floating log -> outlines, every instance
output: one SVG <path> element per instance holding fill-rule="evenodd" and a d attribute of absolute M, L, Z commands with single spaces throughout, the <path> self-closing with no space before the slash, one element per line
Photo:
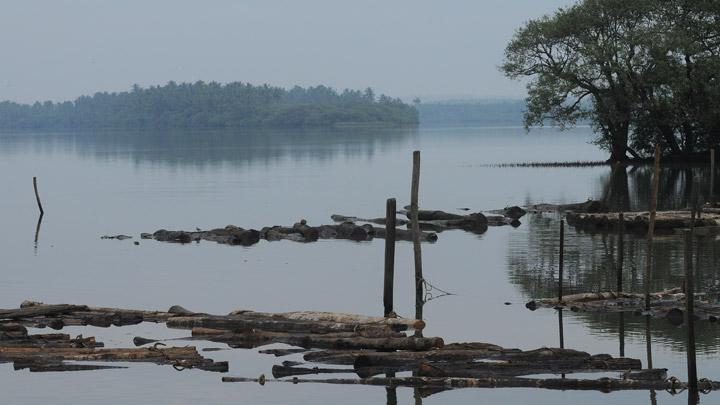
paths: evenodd
<path fill-rule="evenodd" d="M 280 357 L 307 352 L 309 350 L 302 348 L 292 348 L 288 349 L 270 349 L 260 350 L 257 352 L 264 354 L 268 354 L 272 355 L 276 357 Z"/>
<path fill-rule="evenodd" d="M 566 295 L 560 300 L 556 298 L 540 299 L 532 301 L 526 305 L 532 306 L 530 303 L 534 303 L 535 306 L 556 306 L 564 303 L 565 304 L 616 299 L 644 299 L 645 295 L 641 293 L 613 292 L 584 293 Z M 677 298 L 680 296 L 685 297 L 682 293 L 682 288 L 678 287 L 650 294 L 652 299 Z"/>
<path fill-rule="evenodd" d="M 21 361 L 54 362 L 66 360 L 75 361 L 131 362 L 148 362 L 158 364 L 166 364 L 184 368 L 196 368 L 207 371 L 228 372 L 228 362 L 215 362 L 200 355 L 194 347 L 187 347 L 176 347 L 124 348 L 101 349 L 89 348 L 19 347 L 0 347 L 0 362 Z"/>
<path fill-rule="evenodd" d="M 596 232 L 617 231 L 619 227 L 619 213 L 590 214 L 578 213 L 567 213 L 566 216 L 568 224 L 580 230 L 588 232 Z M 655 231 L 662 234 L 672 233 L 677 229 L 693 227 L 692 213 L 688 211 L 657 211 L 655 219 Z M 625 232 L 632 233 L 644 234 L 648 231 L 650 224 L 650 212 L 630 212 L 623 215 L 624 227 Z M 707 213 L 700 219 L 695 219 L 694 226 L 698 228 L 709 227 L 717 227 L 720 223 L 720 213 Z"/>
<path fill-rule="evenodd" d="M 14 361 L 13 366 L 14 370 L 20 370 L 27 369 L 31 372 L 60 372 L 89 371 L 113 369 L 124 369 L 129 368 L 125 366 L 90 364 L 67 363 L 60 361 L 50 361 L 46 362 L 42 360 L 23 360 L 21 361 Z"/>
<path fill-rule="evenodd" d="M 605 202 L 590 199 L 584 202 L 565 204 L 543 204 L 545 203 L 530 205 L 524 208 L 526 208 L 528 212 L 536 213 L 551 212 L 563 212 L 586 213 L 605 213 L 609 212 L 609 208 Z"/>
<path fill-rule="evenodd" d="M 308 311 L 298 311 L 279 313 L 266 313 L 247 310 L 235 310 L 229 315 L 241 315 L 249 317 L 281 319 L 322 322 L 331 322 L 353 324 L 384 325 L 389 325 L 395 327 L 404 326 L 403 330 L 409 329 L 422 330 L 425 326 L 425 322 L 421 320 L 398 318 L 394 318 L 376 317 L 352 314 L 330 312 Z"/>
<path fill-rule="evenodd" d="M 282 343 L 305 348 L 314 348 L 356 350 L 364 349 L 381 350 L 414 350 L 418 351 L 435 349 L 443 346 L 442 338 L 419 338 L 402 336 L 382 337 L 364 337 L 352 332 L 324 334 L 296 334 L 277 332 L 251 331 L 240 333 L 235 333 L 219 330 L 200 328 L 195 328 L 192 332 L 193 337 L 201 337 L 214 342 L 225 343 L 231 346 L 249 347 L 255 347 L 272 343 Z"/>
<path fill-rule="evenodd" d="M 355 379 L 302 379 L 296 378 L 285 380 L 269 380 L 263 375 L 258 378 L 226 377 L 221 378 L 223 382 L 253 382 L 263 384 L 270 382 L 284 382 L 296 384 L 303 383 L 382 386 L 387 387 L 407 387 L 418 388 L 435 387 L 448 389 L 453 388 L 537 388 L 557 390 L 588 390 L 606 392 L 626 390 L 662 390 L 679 391 L 687 388 L 687 383 L 675 379 L 659 380 L 637 380 L 612 378 L 588 379 L 575 379 L 559 378 L 545 379 L 510 377 L 506 378 L 465 378 L 407 377 L 379 377 Z M 720 382 L 712 381 L 704 381 L 704 389 L 715 390 L 720 389 Z"/>
<path fill-rule="evenodd" d="M 374 224 L 379 225 L 385 225 L 385 218 L 371 218 L 369 219 L 352 216 L 346 216 L 335 214 L 331 215 L 331 219 L 336 222 L 350 222 L 354 223 L 361 222 Z M 409 221 L 404 219 L 396 218 L 396 224 L 402 226 L 409 224 Z"/>
<path fill-rule="evenodd" d="M 260 240 L 260 232 L 253 229 L 245 229 L 237 227 L 233 225 L 229 225 L 224 228 L 220 228 L 207 231 L 198 231 L 194 232 L 180 231 L 169 231 L 162 229 L 157 231 L 152 234 L 152 238 L 159 241 L 182 243 L 188 243 L 192 241 L 206 240 L 226 244 L 248 246 L 255 244 Z"/>
<path fill-rule="evenodd" d="M 387 330 L 401 328 L 401 326 L 377 325 L 368 325 L 345 323 L 319 322 L 299 320 L 256 318 L 240 315 L 231 315 L 223 316 L 205 315 L 207 316 L 175 317 L 168 319 L 166 324 L 169 328 L 184 329 L 202 328 L 221 329 L 231 331 L 245 332 L 256 329 L 272 332 L 319 334 L 343 332 L 383 333 Z"/>

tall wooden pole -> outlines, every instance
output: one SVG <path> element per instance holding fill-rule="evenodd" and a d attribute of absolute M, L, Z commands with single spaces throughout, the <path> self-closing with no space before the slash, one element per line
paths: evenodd
<path fill-rule="evenodd" d="M 33 177 L 33 185 L 36 199 L 37 203 L 40 213 L 41 216 L 44 215 L 44 211 L 41 202 L 38 191 L 37 181 L 37 177 Z"/>
<path fill-rule="evenodd" d="M 418 213 L 418 201 L 420 174 L 420 151 L 413 151 L 413 165 L 411 191 L 411 216 L 414 252 L 415 276 L 416 308 L 415 319 L 422 320 L 423 314 L 423 282 L 422 261 L 420 237 L 421 232 L 419 224 Z"/>
<path fill-rule="evenodd" d="M 383 294 L 384 316 L 388 316 L 393 312 L 394 274 L 395 250 L 396 224 L 396 200 L 393 198 L 387 200 L 386 205 L 386 213 L 385 224 L 386 228 L 385 251 L 384 276 L 384 289 Z"/>
<path fill-rule="evenodd" d="M 653 171 L 653 175 L 651 195 L 648 231 L 647 238 L 647 252 L 645 278 L 645 309 L 650 310 L 650 295 L 653 261 L 653 243 L 658 194 L 660 170 L 660 160 L 661 150 L 658 143 L 655 148 L 655 153 Z"/>
<path fill-rule="evenodd" d="M 624 254 L 624 215 L 621 211 L 618 216 L 618 234 L 617 257 L 617 292 L 621 294 L 623 287 L 623 276 Z"/>
<path fill-rule="evenodd" d="M 692 229 L 683 231 L 685 244 L 684 263 L 686 294 L 686 314 L 687 336 L 687 357 L 688 379 L 688 385 L 689 395 L 691 400 L 699 398 L 698 393 L 695 338 L 694 321 L 694 278 L 692 264 Z"/>
<path fill-rule="evenodd" d="M 558 267 L 559 269 L 558 292 L 558 298 L 559 302 L 562 302 L 563 296 L 563 283 L 564 261 L 564 219 L 560 219 L 560 226 L 559 259 L 559 263 Z"/>
<path fill-rule="evenodd" d="M 714 187 L 715 181 L 715 149 L 711 147 L 710 152 L 710 189 L 709 194 L 711 207 L 714 207 L 715 203 Z"/>

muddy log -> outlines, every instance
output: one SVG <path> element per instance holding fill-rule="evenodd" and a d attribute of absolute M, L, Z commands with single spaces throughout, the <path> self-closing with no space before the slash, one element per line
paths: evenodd
<path fill-rule="evenodd" d="M 353 324 L 384 325 L 388 325 L 394 327 L 406 327 L 398 330 L 404 330 L 409 329 L 422 330 L 425 326 L 425 322 L 421 320 L 408 319 L 402 318 L 389 318 L 330 312 L 310 311 L 299 311 L 279 313 L 270 313 L 258 312 L 247 310 L 235 310 L 229 315 L 242 315 L 248 317 L 295 320 L 321 322 L 329 322 Z"/>
<path fill-rule="evenodd" d="M 596 380 L 559 378 L 547 379 L 521 378 L 447 378 L 425 377 L 379 377 L 360 379 L 302 379 L 296 378 L 285 380 L 267 380 L 264 375 L 259 378 L 225 377 L 221 378 L 223 382 L 254 382 L 262 384 L 269 382 L 308 383 L 354 385 L 366 385 L 390 387 L 409 387 L 418 388 L 435 387 L 448 389 L 453 388 L 537 388 L 559 390 L 589 390 L 605 392 L 628 390 L 669 390 L 676 391 L 686 389 L 688 384 L 674 379 L 660 380 L 641 380 L 606 378 L 601 378 Z M 720 382 L 706 381 L 702 388 L 712 390 L 720 389 Z"/>
<path fill-rule="evenodd" d="M 566 204 L 536 204 L 527 206 L 526 208 L 528 212 L 536 213 L 549 212 L 563 212 L 570 211 L 576 213 L 605 213 L 609 212 L 609 208 L 604 201 L 589 200 L 585 202 Z"/>
<path fill-rule="evenodd" d="M 505 376 L 519 376 L 537 374 L 567 374 L 585 372 L 612 371 L 640 370 L 642 366 L 640 360 L 627 358 L 613 358 L 608 355 L 598 355 L 577 359 L 572 358 L 564 360 L 547 362 L 539 361 L 529 361 L 485 362 L 479 361 L 468 363 L 422 363 L 418 369 L 418 375 L 432 377 L 450 377 L 479 378 Z"/>
<path fill-rule="evenodd" d="M 591 362 L 595 360 L 605 360 L 614 359 L 607 355 L 599 355 L 593 356 L 585 352 L 570 349 L 546 348 L 524 351 L 517 349 L 507 349 L 492 345 L 474 344 L 465 349 L 460 346 L 449 344 L 442 349 L 423 352 L 385 352 L 363 351 L 320 351 L 305 353 L 304 361 L 327 364 L 352 365 L 357 368 L 384 366 L 388 367 L 399 366 L 418 366 L 424 363 L 465 363 L 483 360 L 492 360 L 531 363 L 554 364 Z M 630 360 L 632 364 L 640 365 L 638 360 Z"/>
<path fill-rule="evenodd" d="M 655 221 L 655 231 L 664 234 L 673 233 L 675 229 L 695 227 L 698 228 L 719 226 L 720 220 L 720 213 L 707 213 L 693 223 L 690 211 L 657 211 Z M 617 231 L 619 229 L 619 213 L 592 214 L 574 213 L 568 213 L 566 216 L 568 224 L 580 230 L 588 232 L 598 232 Z M 634 233 L 643 234 L 648 231 L 650 222 L 650 214 L 647 212 L 632 212 L 623 214 L 623 228 L 626 233 Z"/>
<path fill-rule="evenodd" d="M 526 306 L 556 306 L 562 304 L 608 300 L 627 299 L 644 299 L 645 294 L 639 293 L 615 292 L 599 292 L 595 293 L 582 293 L 563 296 L 562 302 L 556 298 L 540 299 L 529 302 Z M 649 294 L 651 298 L 656 300 L 669 298 L 676 299 L 680 297 L 684 298 L 684 294 L 682 294 L 682 288 L 677 287 L 675 288 Z"/>
<path fill-rule="evenodd" d="M 228 372 L 228 362 L 215 362 L 200 355 L 195 347 L 183 347 L 120 348 L 106 349 L 82 348 L 0 347 L 0 362 L 31 361 L 49 363 L 66 360 L 71 361 L 133 362 L 146 362 L 164 365 L 171 365 L 184 368 L 196 368 L 208 371 Z"/>
<path fill-rule="evenodd" d="M 361 222 L 374 224 L 379 225 L 385 225 L 385 218 L 373 218 L 369 219 L 356 217 L 352 216 L 346 216 L 335 214 L 331 215 L 331 219 L 336 222 L 350 222 L 354 223 Z M 409 221 L 404 219 L 396 218 L 396 224 L 402 226 L 409 224 Z"/>
<path fill-rule="evenodd" d="M 152 239 L 165 242 L 188 243 L 192 241 L 207 240 L 225 244 L 249 246 L 257 243 L 260 239 L 260 232 L 251 228 L 247 230 L 233 225 L 229 225 L 224 228 L 219 228 L 207 231 L 197 231 L 193 232 L 181 231 L 169 231 L 162 229 L 157 231 L 152 234 Z M 148 234 L 143 234 L 144 239 Z"/>
<path fill-rule="evenodd" d="M 183 317 L 174 317 L 169 319 L 166 324 L 169 328 L 184 329 L 202 328 L 221 329 L 230 331 L 245 332 L 256 329 L 272 332 L 319 334 L 342 332 L 350 332 L 383 333 L 383 329 L 387 330 L 400 329 L 400 326 L 351 324 L 347 323 L 319 322 L 299 320 L 256 318 L 239 315 L 216 316 L 211 315 Z"/>
<path fill-rule="evenodd" d="M 248 347 L 254 347 L 274 343 L 281 343 L 306 348 L 353 350 L 369 349 L 376 350 L 413 350 L 417 351 L 428 350 L 442 347 L 443 343 L 442 338 L 423 338 L 407 337 L 398 335 L 391 337 L 367 337 L 359 336 L 353 332 L 326 334 L 325 335 L 272 332 L 267 332 L 255 330 L 242 333 L 234 333 L 225 331 L 200 328 L 195 328 L 192 332 L 192 337 L 202 337 L 210 341 L 227 344 L 231 346 Z"/>

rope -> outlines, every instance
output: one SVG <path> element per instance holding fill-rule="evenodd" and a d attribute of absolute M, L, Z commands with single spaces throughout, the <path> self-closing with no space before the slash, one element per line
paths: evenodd
<path fill-rule="evenodd" d="M 423 286 L 424 292 L 423 302 L 428 302 L 434 299 L 440 298 L 446 296 L 457 295 L 454 293 L 448 292 L 437 287 L 432 284 L 423 277 L 421 280 Z M 440 294 L 436 296 L 433 293 L 433 291 L 438 291 Z"/>
<path fill-rule="evenodd" d="M 674 395 L 676 395 L 683 392 L 685 389 L 682 382 L 676 377 L 672 376 L 665 380 L 667 386 L 666 390 L 669 394 Z"/>

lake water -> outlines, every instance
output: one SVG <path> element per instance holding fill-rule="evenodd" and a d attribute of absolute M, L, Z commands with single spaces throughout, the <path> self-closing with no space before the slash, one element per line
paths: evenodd
<path fill-rule="evenodd" d="M 266 311 L 321 310 L 381 315 L 384 242 L 321 241 L 316 243 L 264 242 L 248 248 L 206 243 L 179 245 L 143 240 L 135 247 L 140 233 L 161 229 L 207 229 L 231 224 L 259 229 L 268 225 L 289 225 L 304 217 L 311 224 L 331 223 L 330 214 L 383 217 L 386 198 L 397 197 L 399 207 L 409 203 L 412 150 L 422 150 L 420 206 L 449 211 L 464 207 L 479 211 L 537 202 L 568 203 L 605 197 L 626 209 L 647 209 L 650 178 L 648 167 L 613 171 L 607 166 L 577 168 L 497 167 L 498 163 L 533 161 L 602 161 L 607 155 L 593 145 L 589 127 L 562 132 L 549 128 L 526 132 L 521 128 L 424 128 L 414 129 L 300 131 L 9 133 L 0 135 L 0 208 L 2 267 L 0 308 L 16 308 L 23 300 L 162 310 L 177 304 L 196 311 L 222 314 L 240 308 Z M 528 311 L 523 304 L 532 298 L 555 295 L 559 215 L 524 216 L 521 227 L 492 227 L 482 236 L 458 231 L 443 232 L 436 244 L 423 244 L 424 275 L 433 285 L 457 295 L 430 300 L 425 306 L 426 336 L 442 336 L 446 342 L 479 341 L 526 349 L 559 345 L 557 312 L 550 310 Z M 193 370 L 177 372 L 170 367 L 138 364 L 122 370 L 67 373 L 30 373 L 2 364 L 0 385 L 5 403 L 134 403 L 283 404 L 308 403 L 385 404 L 387 392 L 379 387 L 313 385 L 220 383 L 220 374 Z M 396 389 L 399 404 L 453 404 L 476 403 L 592 404 L 685 403 L 687 396 L 644 392 L 596 393 L 517 389 L 469 389 L 444 392 L 416 400 L 412 389 Z M 606 291 L 615 287 L 614 236 L 586 235 L 568 228 L 566 247 L 567 291 Z M 565 347 L 586 351 L 619 355 L 618 315 L 563 314 Z M 669 368 L 669 374 L 685 379 L 684 330 L 662 319 L 650 322 L 654 366 Z M 687 206 L 696 179 L 703 195 L 707 193 L 706 169 L 664 169 L 660 205 L 665 208 Z M 120 328 L 68 328 L 70 334 L 92 335 L 114 347 L 132 345 L 132 336 L 159 338 L 187 336 L 187 332 L 147 324 Z M 679 286 L 682 281 L 682 245 L 679 237 L 666 236 L 656 240 L 657 266 L 653 290 Z M 396 254 L 395 309 L 403 317 L 414 315 L 412 244 L 399 241 Z M 217 360 L 230 360 L 230 376 L 257 377 L 282 361 L 247 349 L 203 353 Z M 718 324 L 702 322 L 698 332 L 699 376 L 720 379 Z M 717 293 L 720 286 L 715 238 L 698 239 L 698 290 Z M 642 238 L 627 237 L 625 286 L 641 292 L 645 244 Z M 644 317 L 625 316 L 625 355 L 646 360 Z M 31 177 L 37 176 L 46 213 L 35 244 L 37 217 Z M 101 235 L 132 234 L 133 241 L 100 240 Z M 223 345 L 188 342 L 204 348 Z M 711 394 L 703 403 L 718 401 Z"/>

